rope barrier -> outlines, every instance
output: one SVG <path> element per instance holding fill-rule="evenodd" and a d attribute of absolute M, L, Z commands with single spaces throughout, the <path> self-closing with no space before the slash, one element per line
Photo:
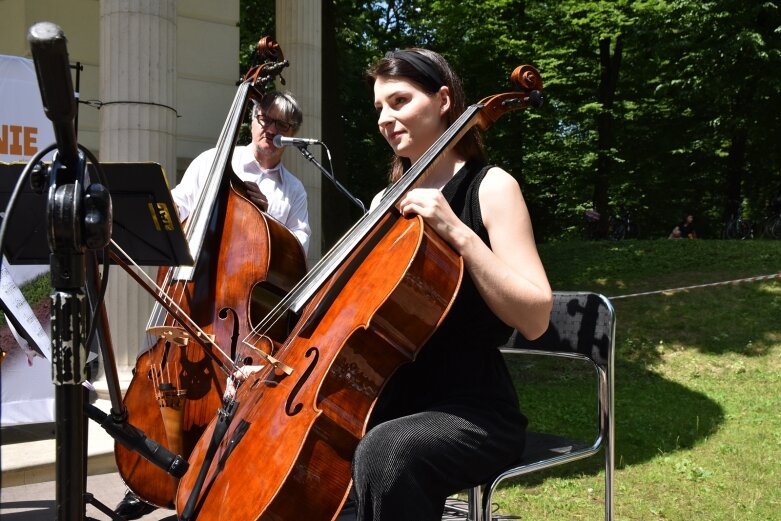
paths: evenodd
<path fill-rule="evenodd" d="M 781 271 L 774 274 L 763 275 L 727 281 L 723 281 L 696 285 L 683 287 L 660 290 L 651 291 L 631 294 L 609 297 L 610 300 L 614 300 L 648 295 L 668 293 L 673 293 L 692 289 L 725 285 L 732 285 L 740 283 L 749 282 L 761 281 L 781 278 Z"/>

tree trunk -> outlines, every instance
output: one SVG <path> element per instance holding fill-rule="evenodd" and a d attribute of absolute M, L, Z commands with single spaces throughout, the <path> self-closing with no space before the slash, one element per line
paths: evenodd
<path fill-rule="evenodd" d="M 598 142 L 598 149 L 597 168 L 595 173 L 593 199 L 594 207 L 603 217 L 600 221 L 599 235 L 607 238 L 610 212 L 609 203 L 609 193 L 611 166 L 613 161 L 611 149 L 614 141 L 613 136 L 614 129 L 612 112 L 622 56 L 623 35 L 619 34 L 616 38 L 613 55 L 610 55 L 610 38 L 604 38 L 600 40 L 600 67 L 601 71 L 598 98 L 603 107 L 597 118 Z"/>
<path fill-rule="evenodd" d="M 726 171 L 725 202 L 725 213 L 724 218 L 726 223 L 733 215 L 738 215 L 742 201 L 742 192 L 741 188 L 744 175 L 746 157 L 747 131 L 744 125 L 739 125 L 732 131 L 727 161 Z"/>

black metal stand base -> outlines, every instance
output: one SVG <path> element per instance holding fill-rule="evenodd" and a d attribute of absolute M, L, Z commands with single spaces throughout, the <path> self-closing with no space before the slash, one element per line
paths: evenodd
<path fill-rule="evenodd" d="M 110 508 L 96 499 L 91 493 L 85 491 L 84 496 L 84 503 L 85 509 L 87 504 L 89 504 L 93 506 L 101 512 L 109 517 L 113 521 L 125 521 L 125 519 L 117 514 Z M 86 521 L 90 521 L 94 518 L 85 517 Z"/>

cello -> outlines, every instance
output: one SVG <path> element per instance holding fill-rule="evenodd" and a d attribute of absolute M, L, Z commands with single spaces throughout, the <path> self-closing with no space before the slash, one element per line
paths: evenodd
<path fill-rule="evenodd" d="M 156 339 L 154 345 L 138 357 L 129 386 L 123 400 L 129 421 L 175 454 L 188 455 L 221 404 L 227 376 L 233 373 L 237 343 L 306 273 L 305 254 L 297 238 L 283 225 L 257 208 L 247 197 L 243 184 L 231 169 L 230 161 L 244 113 L 250 101 L 260 99 L 273 78 L 288 65 L 277 43 L 265 36 L 257 44 L 258 65 L 251 68 L 239 86 L 217 144 L 215 158 L 199 200 L 186 222 L 186 235 L 194 263 L 192 267 L 160 268 L 156 283 L 163 293 L 152 314 L 146 331 Z M 115 458 L 120 475 L 130 489 L 142 499 L 159 507 L 172 508 L 178 480 L 117 442 L 115 446 Z M 278 330 L 270 335 L 284 341 L 286 331 Z"/>
<path fill-rule="evenodd" d="M 293 314 L 297 319 L 289 337 L 274 352 L 280 364 L 269 364 L 242 382 L 234 398 L 212 422 L 190 456 L 188 472 L 180 479 L 176 502 L 179 519 L 221 519 L 228 507 L 232 519 L 286 520 L 291 519 L 323 520 L 336 518 L 351 485 L 350 468 L 354 450 L 365 432 L 371 409 L 389 378 L 402 364 L 410 363 L 444 319 L 455 299 L 463 273 L 463 259 L 418 216 L 407 218 L 400 214 L 395 205 L 429 170 L 441 154 L 451 149 L 472 126 L 487 128 L 503 113 L 541 103 L 542 81 L 532 66 L 519 66 L 511 76 L 519 91 L 495 95 L 469 107 L 400 179 L 385 191 L 375 208 L 363 217 L 280 303 L 244 341 L 242 346 L 255 347 L 274 344 L 265 334 L 274 323 Z"/>

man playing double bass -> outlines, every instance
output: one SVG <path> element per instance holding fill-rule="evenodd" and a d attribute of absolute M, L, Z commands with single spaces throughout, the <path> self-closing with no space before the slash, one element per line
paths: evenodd
<path fill-rule="evenodd" d="M 299 241 L 306 255 L 308 248 L 311 231 L 308 218 L 307 194 L 302 182 L 284 166 L 281 160 L 285 149 L 276 147 L 272 140 L 277 134 L 287 137 L 293 136 L 299 129 L 303 118 L 301 109 L 293 96 L 286 92 L 272 91 L 265 94 L 261 100 L 253 105 L 251 123 L 251 144 L 234 147 L 231 163 L 233 171 L 244 183 L 249 199 L 263 211 L 287 227 Z M 193 209 L 204 186 L 217 150 L 213 148 L 198 155 L 188 167 L 181 181 L 172 191 L 173 199 L 177 206 L 181 220 L 185 220 Z M 127 520 L 137 519 L 153 511 L 157 508 L 147 503 L 129 490 L 113 511 Z"/>
<path fill-rule="evenodd" d="M 287 137 L 294 135 L 300 127 L 302 120 L 302 113 L 295 99 L 288 93 L 273 91 L 264 95 L 261 101 L 255 104 L 252 110 L 251 132 L 253 141 L 245 146 L 237 146 L 234 150 L 231 163 L 233 170 L 244 182 L 251 200 L 269 215 L 281 222 L 297 237 L 306 253 L 311 232 L 308 220 L 307 197 L 303 184 L 280 162 L 285 148 L 277 148 L 272 141 L 277 134 Z M 181 181 L 172 191 L 173 198 L 179 209 L 181 220 L 185 219 L 196 202 L 217 150 L 212 148 L 196 157 L 186 171 Z"/>

